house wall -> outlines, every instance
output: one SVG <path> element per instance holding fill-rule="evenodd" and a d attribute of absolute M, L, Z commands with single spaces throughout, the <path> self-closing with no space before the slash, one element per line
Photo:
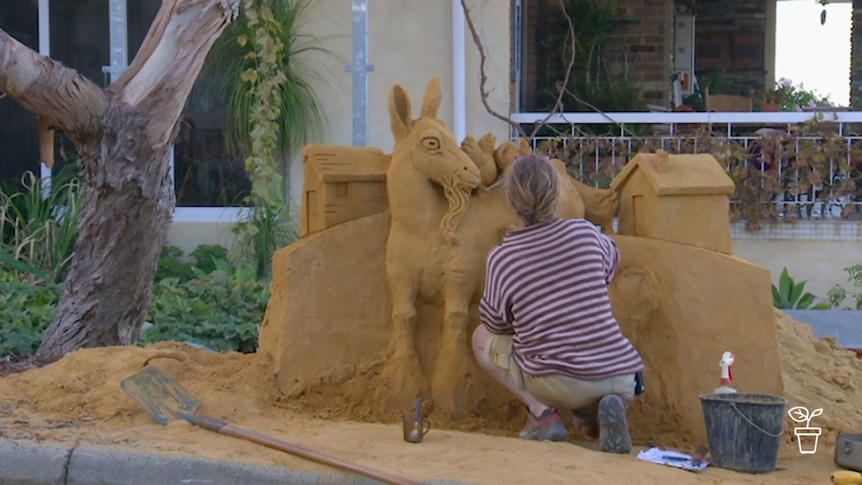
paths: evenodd
<path fill-rule="evenodd" d="M 368 116 L 367 144 L 389 153 L 394 142 L 390 132 L 387 100 L 392 85 L 398 83 L 405 87 L 412 97 L 415 117 L 426 85 L 432 77 L 440 77 L 443 100 L 438 116 L 450 126 L 454 126 L 453 90 L 453 2 L 438 0 L 431 2 L 406 2 L 399 0 L 368 0 L 368 64 L 373 65 L 373 72 L 369 73 Z M 303 60 L 320 75 L 320 81 L 314 84 L 328 125 L 319 143 L 352 145 L 352 73 L 345 71 L 345 65 L 352 63 L 352 3 L 341 0 L 320 0 L 311 3 L 306 18 L 306 32 L 319 40 L 326 52 L 308 52 Z M 488 102 L 495 111 L 505 116 L 509 111 L 509 90 L 511 35 L 510 2 L 469 0 L 467 4 L 487 54 L 486 66 Z M 490 131 L 501 141 L 508 137 L 508 126 L 488 113 L 482 103 L 479 86 L 480 72 L 480 55 L 465 24 L 466 118 L 466 133 L 478 137 Z M 295 204 L 299 203 L 302 190 L 302 169 L 298 159 L 291 162 L 290 193 Z"/>
<path fill-rule="evenodd" d="M 851 291 L 852 287 L 848 280 L 848 273 L 843 269 L 862 262 L 862 223 L 844 222 L 800 222 L 793 224 L 781 224 L 766 227 L 757 233 L 746 233 L 741 223 L 733 223 L 732 228 L 732 247 L 733 255 L 770 269 L 773 284 L 777 284 L 783 268 L 787 267 L 790 276 L 797 281 L 807 281 L 805 289 L 818 298 L 825 298 L 829 289 L 837 283 Z"/>
<path fill-rule="evenodd" d="M 701 0 L 696 3 L 696 37 L 695 66 L 701 86 L 706 86 L 712 76 L 723 76 L 727 84 L 720 94 L 732 94 L 747 95 L 750 90 L 758 90 L 763 88 L 767 79 L 774 79 L 774 61 L 775 14 L 774 2 L 770 0 Z"/>

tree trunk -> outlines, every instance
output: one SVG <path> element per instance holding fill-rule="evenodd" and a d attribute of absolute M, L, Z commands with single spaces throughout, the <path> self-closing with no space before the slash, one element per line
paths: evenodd
<path fill-rule="evenodd" d="M 85 347 L 133 344 L 137 339 L 151 301 L 153 281 L 159 254 L 164 244 L 175 201 L 168 159 L 182 109 L 210 48 L 236 14 L 240 0 L 165 0 L 137 55 L 121 78 L 103 90 L 76 72 L 25 47 L 0 29 L 0 90 L 31 111 L 49 120 L 52 126 L 61 131 L 78 147 L 82 200 L 76 249 L 56 314 L 35 356 L 40 363 L 55 361 L 70 351 Z"/>
<path fill-rule="evenodd" d="M 79 169 L 82 180 L 82 199 L 76 248 L 55 319 L 46 332 L 36 357 L 41 361 L 53 361 L 78 348 L 133 344 L 137 341 L 152 295 L 152 287 L 159 254 L 165 242 L 175 199 L 169 169 L 168 146 L 155 147 L 147 142 L 144 129 L 146 120 L 132 110 L 110 109 L 100 124 L 105 129 L 96 139 L 80 147 Z"/>

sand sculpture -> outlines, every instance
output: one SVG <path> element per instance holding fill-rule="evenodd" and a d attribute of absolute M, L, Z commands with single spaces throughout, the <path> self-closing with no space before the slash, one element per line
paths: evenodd
<path fill-rule="evenodd" d="M 369 419 L 384 419 L 410 407 L 417 396 L 425 398 L 437 421 L 474 415 L 505 421 L 521 411 L 507 392 L 484 376 L 471 359 L 467 337 L 479 321 L 475 303 L 483 285 L 485 255 L 515 221 L 497 181 L 514 156 L 530 148 L 507 141 L 494 148 L 494 137 L 468 138 L 460 145 L 436 114 L 440 101 L 439 85 L 433 79 L 423 96 L 419 119 L 413 119 L 410 97 L 401 86 L 393 87 L 389 98 L 390 122 L 396 145 L 390 155 L 375 152 L 381 163 L 362 162 L 360 170 L 385 171 L 388 209 L 370 213 L 354 208 L 356 218 L 334 217 L 335 203 L 303 208 L 303 218 L 321 220 L 324 216 L 342 221 L 336 225 L 308 224 L 318 229 L 275 254 L 271 301 L 261 329 L 259 353 L 273 362 L 278 389 L 289 398 L 334 392 Z M 663 201 L 665 211 L 646 212 L 660 221 L 662 230 L 642 233 L 644 214 L 632 213 L 633 204 L 622 203 L 620 233 L 614 235 L 622 254 L 621 271 L 611 287 L 613 309 L 624 330 L 645 357 L 647 392 L 632 406 L 631 417 L 635 438 L 648 441 L 671 432 L 683 440 L 704 440 L 705 433 L 698 395 L 711 392 L 718 380 L 718 362 L 723 350 L 735 351 L 735 387 L 750 392 L 782 394 L 769 271 L 732 256 L 722 237 L 712 242 L 690 237 L 693 230 L 721 236 L 728 220 L 701 217 L 693 227 L 685 208 L 695 206 L 711 214 L 727 210 L 724 175 L 713 158 L 702 154 L 695 165 L 685 165 L 686 156 L 638 154 L 632 162 L 639 171 L 656 170 L 665 190 L 655 196 L 686 196 L 681 203 Z M 614 181 L 614 191 L 591 189 L 569 178 L 560 209 L 562 217 L 585 217 L 609 231 L 616 207 L 616 193 L 641 197 L 638 178 L 629 173 Z M 315 145 L 304 149 L 305 163 L 340 158 L 340 163 L 350 164 L 352 148 Z M 348 184 L 332 190 L 349 199 L 353 187 Z M 316 181 L 308 186 L 330 193 Z"/>

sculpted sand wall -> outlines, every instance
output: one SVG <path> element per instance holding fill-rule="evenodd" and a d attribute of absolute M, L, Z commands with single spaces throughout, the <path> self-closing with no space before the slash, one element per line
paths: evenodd
<path fill-rule="evenodd" d="M 780 377 L 769 273 L 763 268 L 721 253 L 664 241 L 615 235 L 622 254 L 621 271 L 611 287 L 613 309 L 622 326 L 646 360 L 646 393 L 635 404 L 630 413 L 634 437 L 647 442 L 663 435 L 692 440 L 706 439 L 699 397 L 717 387 L 721 352 L 731 350 L 738 356 L 734 366 L 734 385 L 741 391 L 780 394 L 783 390 Z M 279 251 L 276 258 L 271 301 L 264 321 L 259 351 L 274 357 L 280 389 L 288 396 L 314 392 L 321 386 L 335 386 L 341 399 L 351 401 L 357 409 L 372 409 L 386 415 L 391 382 L 381 374 L 390 331 L 388 288 L 383 272 L 386 234 L 389 228 L 388 214 L 382 213 L 339 225 Z M 505 415 L 513 410 L 512 397 L 473 365 L 464 370 L 472 376 L 469 389 L 463 388 L 465 415 Z M 442 311 L 439 306 L 423 302 L 419 304 L 416 334 L 419 361 L 424 373 L 435 367 L 440 342 Z M 470 309 L 469 330 L 479 323 L 475 306 Z"/>

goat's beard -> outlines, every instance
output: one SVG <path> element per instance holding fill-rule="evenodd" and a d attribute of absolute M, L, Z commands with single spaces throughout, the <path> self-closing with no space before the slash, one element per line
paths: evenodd
<path fill-rule="evenodd" d="M 440 229 L 446 242 L 453 244 L 457 244 L 456 234 L 461 218 L 466 210 L 471 196 L 471 191 L 453 184 L 442 184 L 444 196 L 448 204 L 447 210 L 441 219 L 440 225 Z"/>

